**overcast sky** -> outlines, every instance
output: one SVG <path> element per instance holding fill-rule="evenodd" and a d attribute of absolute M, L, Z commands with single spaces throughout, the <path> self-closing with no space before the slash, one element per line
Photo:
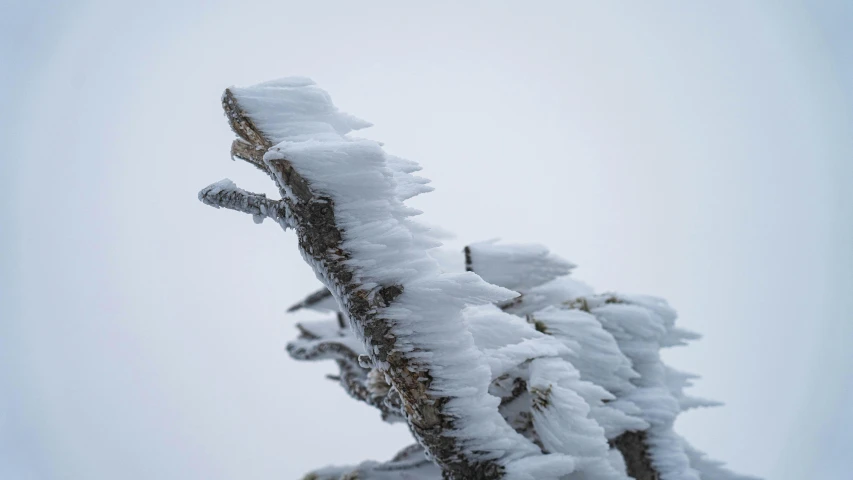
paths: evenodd
<path fill-rule="evenodd" d="M 296 363 L 283 350 L 299 317 L 285 315 L 284 309 L 320 285 L 298 253 L 294 236 L 272 224 L 254 225 L 248 216 L 206 207 L 195 199 L 198 189 L 227 176 L 248 190 L 273 192 L 273 185 L 253 168 L 228 160 L 231 135 L 218 104 L 222 89 L 292 75 L 312 76 L 340 107 L 377 125 L 360 134 L 386 142 L 386 151 L 420 162 L 437 191 L 414 200 L 427 221 L 457 233 L 456 244 L 492 238 L 540 242 L 580 266 L 574 274 L 599 289 L 661 295 L 679 311 L 681 325 L 705 334 L 703 341 L 665 355 L 675 367 L 703 375 L 693 393 L 727 402 L 725 407 L 686 413 L 676 427 L 698 447 L 742 472 L 781 480 L 848 478 L 853 466 L 853 294 L 853 6 L 845 1 L 571 2 L 397 2 L 1 1 L 2 128 L 0 264 L 0 478 L 13 480 L 286 479 L 327 464 L 386 458 L 411 441 L 405 427 L 384 425 L 375 411 L 350 400 L 337 385 L 323 378 L 333 365 Z"/>

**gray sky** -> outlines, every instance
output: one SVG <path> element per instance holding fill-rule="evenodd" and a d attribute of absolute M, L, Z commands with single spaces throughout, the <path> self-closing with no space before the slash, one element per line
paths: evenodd
<path fill-rule="evenodd" d="M 5 0 L 2 6 L 2 202 L 0 206 L 0 479 L 291 479 L 321 465 L 387 458 L 410 441 L 405 427 L 384 425 L 373 410 L 349 400 L 338 386 L 322 378 L 333 366 L 295 363 L 282 351 L 297 319 L 283 314 L 286 307 L 319 284 L 296 250 L 295 238 L 269 223 L 256 227 L 247 216 L 208 208 L 195 199 L 198 189 L 227 176 L 246 189 L 272 193 L 272 184 L 251 168 L 228 160 L 231 135 L 218 104 L 222 89 L 290 75 L 310 76 L 330 92 L 338 107 L 377 124 L 362 134 L 385 142 L 387 151 L 421 162 L 437 191 L 414 200 L 426 220 L 456 233 L 460 242 L 495 238 L 541 242 L 580 266 L 575 275 L 600 289 L 661 295 L 679 310 L 681 325 L 706 334 L 700 342 L 665 356 L 675 367 L 703 375 L 693 393 L 727 402 L 723 408 L 686 413 L 677 428 L 701 449 L 739 471 L 774 479 L 845 478 L 853 467 L 853 356 L 847 346 L 853 337 L 853 87 L 853 7 L 841 1 L 589 2 L 212 2 L 36 2 Z"/>

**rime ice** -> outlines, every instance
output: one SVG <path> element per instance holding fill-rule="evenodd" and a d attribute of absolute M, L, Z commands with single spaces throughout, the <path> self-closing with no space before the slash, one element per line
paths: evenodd
<path fill-rule="evenodd" d="M 471 244 L 458 254 L 461 273 L 440 249 L 439 233 L 413 220 L 420 212 L 405 205 L 404 200 L 432 190 L 416 163 L 385 153 L 380 143 L 348 135 L 371 124 L 336 109 L 329 95 L 307 78 L 288 78 L 245 88 L 232 88 L 223 101 L 238 138 L 236 152 L 275 179 L 283 198 L 275 201 L 242 190 L 228 180 L 211 185 L 198 195 L 206 203 L 252 214 L 257 221 L 270 216 L 299 234 L 302 253 L 325 287 L 291 308 L 335 312 L 338 318 L 299 324 L 300 336 L 286 347 L 291 356 L 301 360 L 335 360 L 341 372 L 336 379 L 352 397 L 376 407 L 386 422 L 407 421 L 418 441 L 384 464 L 370 461 L 351 467 L 329 467 L 313 472 L 311 478 L 416 479 L 465 478 L 550 479 L 625 479 L 644 468 L 661 479 L 735 480 L 739 478 L 688 445 L 672 428 L 676 416 L 685 409 L 715 404 L 683 393 L 694 377 L 662 364 L 659 349 L 683 344 L 699 336 L 675 326 L 675 313 L 661 298 L 595 293 L 590 287 L 569 276 L 574 265 L 552 254 L 545 246 L 483 242 Z M 642 451 L 624 451 L 623 437 L 640 433 Z"/>

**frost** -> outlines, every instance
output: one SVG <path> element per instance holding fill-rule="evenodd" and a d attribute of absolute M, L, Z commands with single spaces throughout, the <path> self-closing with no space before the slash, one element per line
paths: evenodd
<path fill-rule="evenodd" d="M 263 83 L 247 88 L 232 87 L 231 89 L 246 114 L 255 124 L 262 131 L 275 142 L 289 139 L 294 141 L 313 139 L 319 140 L 328 138 L 335 139 L 346 133 L 371 126 L 370 123 L 339 111 L 333 104 L 329 95 L 308 78 L 288 78 Z"/>
<path fill-rule="evenodd" d="M 429 190 L 424 180 L 412 175 L 417 165 L 385 154 L 378 142 L 348 138 L 343 135 L 363 125 L 337 110 L 324 92 L 306 81 L 269 83 L 245 89 L 232 89 L 234 96 L 249 117 L 274 145 L 262 158 L 271 171 L 281 172 L 272 165 L 285 160 L 309 185 L 314 195 L 328 199 L 334 210 L 335 223 L 342 236 L 340 248 L 349 254 L 340 262 L 353 272 L 352 283 L 367 286 L 402 285 L 401 293 L 380 314 L 392 326 L 388 334 L 393 338 L 393 351 L 385 351 L 382 345 L 374 343 L 367 351 L 381 368 L 391 353 L 408 359 L 407 371 L 429 375 L 427 394 L 442 400 L 443 411 L 454 419 L 454 431 L 444 433 L 455 438 L 465 458 L 506 461 L 539 453 L 537 447 L 510 427 L 498 411 L 499 399 L 490 395 L 491 372 L 485 355 L 475 347 L 472 335 L 467 328 L 462 312 L 467 306 L 498 302 L 514 297 L 514 292 L 486 282 L 473 273 L 443 273 L 439 265 L 426 251 L 439 245 L 428 235 L 429 231 L 409 218 L 420 213 L 402 204 L 404 199 Z M 366 343 L 375 342 L 365 331 L 365 325 L 355 325 L 356 338 Z M 312 261 L 319 279 L 329 282 L 325 265 Z M 327 285 L 340 303 L 343 295 L 331 281 Z M 286 186 L 288 179 L 279 176 L 279 183 Z"/>
<path fill-rule="evenodd" d="M 572 301 L 583 296 L 592 294 L 594 290 L 586 284 L 568 276 L 564 276 L 531 289 L 520 296 L 502 306 L 505 311 L 521 316 L 528 315 L 550 306 L 561 305 Z"/>
<path fill-rule="evenodd" d="M 550 253 L 546 247 L 533 244 L 501 244 L 493 241 L 470 244 L 467 248 L 468 262 L 470 270 L 476 271 L 485 281 L 517 291 L 522 292 L 568 274 L 576 266 Z"/>
<path fill-rule="evenodd" d="M 630 360 L 622 353 L 614 337 L 606 331 L 595 316 L 587 312 L 571 309 L 563 309 L 551 306 L 538 311 L 531 315 L 531 321 L 539 328 L 565 343 L 575 346 L 567 358 L 580 372 L 584 379 L 599 385 L 616 394 L 625 394 L 637 388 L 630 381 L 640 376 L 632 368 Z"/>
<path fill-rule="evenodd" d="M 675 325 L 676 313 L 663 299 L 644 295 L 595 294 L 591 287 L 569 276 L 574 266 L 540 245 L 505 244 L 494 241 L 469 244 L 462 253 L 440 248 L 447 233 L 414 220 L 421 213 L 403 202 L 433 190 L 417 163 L 384 152 L 381 143 L 348 135 L 371 124 L 336 109 L 329 95 L 309 79 L 298 77 L 227 90 L 222 100 L 230 123 L 239 137 L 231 153 L 265 171 L 277 182 L 282 199 L 274 200 L 242 190 L 226 179 L 199 192 L 202 202 L 250 214 L 257 223 L 269 217 L 299 235 L 301 253 L 324 286 L 287 310 L 307 309 L 337 315 L 331 319 L 298 323 L 299 337 L 287 345 L 288 354 L 301 361 L 332 360 L 340 370 L 334 377 L 351 397 L 377 408 L 385 422 L 407 421 L 418 443 L 384 463 L 368 461 L 354 467 L 328 467 L 309 474 L 312 479 L 466 478 L 536 480 L 627 479 L 629 471 L 648 470 L 649 479 L 745 480 L 707 459 L 673 431 L 674 419 L 684 410 L 718 403 L 685 394 L 695 376 L 672 369 L 661 361 L 659 349 L 684 345 L 700 336 Z"/>
<path fill-rule="evenodd" d="M 506 467 L 506 480 L 559 480 L 565 478 L 565 475 L 574 471 L 575 463 L 573 459 L 567 455 L 555 454 L 523 458 L 509 463 Z"/>

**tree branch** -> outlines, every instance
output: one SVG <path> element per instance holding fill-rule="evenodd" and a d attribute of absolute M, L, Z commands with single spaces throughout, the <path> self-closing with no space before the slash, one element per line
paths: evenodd
<path fill-rule="evenodd" d="M 252 145 L 241 139 L 236 139 L 232 142 L 231 151 L 232 158 L 239 158 L 251 164 L 265 173 L 270 174 L 269 170 L 263 160 L 263 156 L 265 150 L 260 149 L 256 146 Z"/>
<path fill-rule="evenodd" d="M 285 226 L 288 215 L 286 205 L 280 201 L 269 199 L 263 194 L 259 194 L 248 192 L 237 187 L 232 181 L 225 179 L 210 185 L 199 192 L 198 197 L 205 204 L 218 208 L 225 208 L 249 214 L 253 216 L 256 223 L 261 223 L 264 218 L 270 218 Z"/>
<path fill-rule="evenodd" d="M 300 302 L 289 307 L 287 311 L 289 313 L 305 308 L 308 308 L 332 297 L 332 293 L 325 287 L 310 294 Z"/>
<path fill-rule="evenodd" d="M 436 245 L 420 235 L 425 230 L 407 218 L 416 212 L 401 201 L 424 191 L 423 180 L 407 175 L 415 169 L 378 150 L 375 142 L 356 140 L 345 134 L 368 124 L 338 111 L 310 79 L 294 78 L 224 92 L 221 105 L 236 136 L 230 153 L 270 175 L 283 198 L 277 201 L 238 188 L 228 179 L 201 190 L 198 198 L 208 205 L 249 213 L 259 223 L 268 217 L 297 232 L 300 252 L 326 287 L 288 310 L 308 307 L 321 310 L 334 300 L 339 308 L 337 327 L 351 326 L 352 336 L 328 324 L 315 336 L 300 325 L 303 337 L 287 346 L 292 357 L 304 360 L 334 359 L 341 371 L 335 378 L 351 396 L 379 408 L 385 419 L 404 417 L 427 457 L 412 458 L 418 449 L 407 449 L 385 465 L 367 461 L 354 468 L 326 468 L 305 478 L 396 478 L 399 471 L 432 478 L 439 472 L 444 480 L 493 480 L 513 475 L 554 480 L 573 472 L 596 479 L 624 473 L 608 461 L 609 448 L 621 451 L 628 474 L 638 480 L 654 480 L 691 474 L 695 453 L 676 448 L 682 440 L 670 428 L 680 410 L 703 403 L 685 396 L 682 389 L 689 384 L 683 374 L 667 370 L 659 357 L 659 348 L 682 344 L 696 335 L 674 327 L 675 314 L 662 300 L 640 296 L 586 295 L 586 288 L 556 280 L 567 275 L 573 266 L 539 246 L 505 245 L 488 242 L 465 246 L 465 270 L 479 274 L 444 274 L 425 252 Z M 525 333 L 512 322 L 505 323 L 522 341 L 504 344 L 472 327 L 470 310 L 461 309 L 494 301 L 500 310 L 529 318 Z M 531 311 L 549 315 L 572 310 L 587 313 L 550 318 L 530 317 Z M 481 316 L 479 321 L 489 330 L 505 319 Z M 504 372 L 519 362 L 530 371 Z M 661 462 L 662 445 L 675 445 Z M 523 294 L 509 301 L 508 288 Z M 562 335 L 562 344 L 543 334 Z"/>
<path fill-rule="evenodd" d="M 385 382 L 384 376 L 374 375 L 375 369 L 360 364 L 359 356 L 351 345 L 354 340 L 350 334 L 350 338 L 342 337 L 325 337 L 313 332 L 301 324 L 296 324 L 300 332 L 300 338 L 288 344 L 286 350 L 292 358 L 304 361 L 314 361 L 331 359 L 335 361 L 339 368 L 339 375 L 329 377 L 338 382 L 351 397 L 374 407 L 380 411 L 383 420 L 390 423 L 405 421 L 402 415 L 399 404 L 395 405 L 388 402 L 387 396 L 389 389 Z"/>
<path fill-rule="evenodd" d="M 369 354 L 399 393 L 411 430 L 448 477 L 454 479 L 493 479 L 502 477 L 503 467 L 492 461 L 472 458 L 460 444 L 453 425 L 458 414 L 445 411 L 448 395 L 438 395 L 430 389 L 433 378 L 426 365 L 412 361 L 405 353 L 409 347 L 397 346 L 397 338 L 393 331 L 394 322 L 382 316 L 381 312 L 403 293 L 404 287 L 398 284 L 376 285 L 361 285 L 356 280 L 356 270 L 347 261 L 351 256 L 342 246 L 343 235 L 336 221 L 333 198 L 314 192 L 307 180 L 295 170 L 287 158 L 265 159 L 264 162 L 275 180 L 282 196 L 288 221 L 295 228 L 303 255 L 337 298 L 342 309 L 363 337 Z M 233 131 L 256 150 L 266 151 L 274 144 L 243 111 L 232 91 L 228 88 L 223 95 L 222 104 Z M 206 203 L 244 211 L 255 208 L 245 201 L 247 195 L 222 194 L 220 188 L 201 192 L 200 199 L 213 198 Z M 243 155 L 243 145 L 239 143 L 238 154 Z"/>

